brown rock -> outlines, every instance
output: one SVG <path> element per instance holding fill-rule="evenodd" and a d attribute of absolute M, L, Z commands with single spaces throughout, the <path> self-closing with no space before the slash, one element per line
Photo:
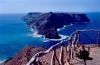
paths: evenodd
<path fill-rule="evenodd" d="M 5 65 L 24 65 L 30 60 L 33 55 L 40 51 L 43 51 L 47 49 L 43 47 L 36 48 L 33 46 L 27 46 L 19 52 L 14 58 L 6 62 L 5 61 Z"/>

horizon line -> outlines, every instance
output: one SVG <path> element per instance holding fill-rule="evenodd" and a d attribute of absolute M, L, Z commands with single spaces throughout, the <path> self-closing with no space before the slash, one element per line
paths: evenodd
<path fill-rule="evenodd" d="M 40 11 L 42 12 L 38 11 L 36 12 L 43 13 L 53 12 L 57 12 L 61 13 L 59 12 L 66 13 L 89 13 L 96 12 L 94 13 L 99 12 L 100 12 L 100 11 L 92 11 L 88 12 L 90 11 L 86 12 L 82 12 L 72 11 L 74 12 L 70 11 L 65 11 L 67 12 L 63 11 L 48 11 L 44 12 Z M 30 12 L 32 11 L 28 12 L 5 12 L 1 13 L 0 11 L 0 14 L 20 14 L 31 13 L 29 12 L 34 13 L 37 11 Z"/>

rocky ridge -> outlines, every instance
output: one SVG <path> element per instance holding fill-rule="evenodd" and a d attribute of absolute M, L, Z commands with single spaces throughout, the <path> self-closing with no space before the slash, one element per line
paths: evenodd
<path fill-rule="evenodd" d="M 81 13 L 83 14 L 79 13 L 60 13 L 54 12 L 51 12 L 47 13 L 28 13 L 26 17 L 25 15 L 23 18 L 24 21 L 26 21 L 27 25 L 31 28 L 36 32 L 38 33 L 36 34 L 40 34 L 44 36 L 42 37 L 44 37 L 52 39 L 56 39 L 60 38 L 60 37 L 57 32 L 57 29 L 60 28 L 61 28 L 65 25 L 69 25 L 77 22 L 78 23 L 90 22 L 90 21 L 86 15 L 86 14 Z"/>
<path fill-rule="evenodd" d="M 20 51 L 19 52 L 15 57 L 6 61 L 2 64 L 0 64 L 1 65 L 26 65 L 26 63 L 30 60 L 32 56 L 36 54 L 36 53 L 40 51 L 44 51 L 48 48 L 46 48 L 42 46 L 38 48 L 36 48 L 33 46 L 26 46 L 25 48 Z"/>

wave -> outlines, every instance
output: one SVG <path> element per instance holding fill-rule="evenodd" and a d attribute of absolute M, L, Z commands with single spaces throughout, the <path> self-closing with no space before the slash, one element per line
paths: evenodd
<path fill-rule="evenodd" d="M 82 23 L 89 23 L 87 22 L 81 22 Z M 79 22 L 75 22 L 75 23 L 79 23 Z M 92 22 L 91 20 L 90 22 Z"/>
<path fill-rule="evenodd" d="M 64 29 L 69 26 L 70 26 L 74 25 L 72 24 L 68 25 L 64 25 L 62 28 L 58 28 L 57 31 L 60 31 Z"/>
<path fill-rule="evenodd" d="M 31 27 L 31 31 L 33 32 L 32 34 L 28 34 L 28 36 L 37 37 L 35 38 L 40 38 L 44 41 L 43 42 L 56 41 L 60 41 L 65 39 L 69 37 L 70 36 L 60 34 L 58 35 L 62 38 L 58 39 L 52 39 L 46 38 L 42 35 L 38 34 L 39 33 L 35 31 L 35 33 L 34 31 Z M 73 25 L 73 24 L 69 25 L 64 25 L 63 28 L 59 29 L 56 30 L 59 31 L 62 29 L 65 29 L 65 27 Z"/>
<path fill-rule="evenodd" d="M 63 35 L 59 34 L 59 36 L 62 38 L 58 39 L 51 39 L 45 38 L 43 42 L 55 41 L 59 41 L 67 39 L 69 36 L 65 35 Z"/>
<path fill-rule="evenodd" d="M 62 28 L 58 28 L 57 31 L 61 31 L 61 30 L 66 28 L 67 26 L 68 25 L 64 25 Z"/>
<path fill-rule="evenodd" d="M 57 29 L 57 31 L 60 31 L 62 29 Z"/>
<path fill-rule="evenodd" d="M 61 31 L 61 30 L 66 28 L 67 26 L 68 25 L 64 25 L 62 28 L 58 28 L 57 31 Z"/>
<path fill-rule="evenodd" d="M 4 60 L 0 60 L 0 64 L 4 63 L 6 61 Z"/>
<path fill-rule="evenodd" d="M 39 32 L 35 32 L 31 34 L 28 34 L 28 36 L 37 37 L 42 37 L 44 36 L 37 33 Z"/>
<path fill-rule="evenodd" d="M 44 39 L 43 42 L 50 42 L 50 40 L 46 39 Z"/>
<path fill-rule="evenodd" d="M 56 41 L 60 41 L 65 39 L 69 37 L 70 36 L 60 34 L 58 35 L 62 38 L 58 39 L 52 39 L 46 38 L 42 35 L 37 34 L 37 32 L 32 33 L 34 34 L 30 34 L 27 36 L 37 37 L 35 38 L 40 38 L 44 41 L 43 42 Z"/>
<path fill-rule="evenodd" d="M 62 38 L 58 39 L 50 39 L 48 40 L 54 41 L 58 41 L 63 40 L 69 37 L 70 36 L 64 35 L 59 34 L 59 36 Z"/>
<path fill-rule="evenodd" d="M 74 24 L 69 24 L 71 25 L 66 25 L 68 26 L 72 26 Z"/>
<path fill-rule="evenodd" d="M 30 29 L 32 30 L 29 30 L 33 32 L 34 30 L 31 28 Z"/>

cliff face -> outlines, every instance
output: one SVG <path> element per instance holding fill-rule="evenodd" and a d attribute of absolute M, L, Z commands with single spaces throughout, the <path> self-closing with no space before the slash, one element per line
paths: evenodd
<path fill-rule="evenodd" d="M 23 17 L 23 20 L 27 22 L 27 25 L 33 29 L 39 33 L 37 34 L 40 34 L 47 38 L 51 38 L 56 39 L 60 38 L 60 37 L 57 32 L 58 27 L 59 28 L 62 28 L 64 24 L 65 25 L 70 25 L 72 23 L 79 22 L 77 23 L 89 22 L 91 21 L 87 18 L 86 14 L 74 13 L 54 13 L 50 12 L 48 13 L 38 13 L 32 14 L 34 13 L 29 13 L 27 16 Z"/>
<path fill-rule="evenodd" d="M 26 47 L 19 52 L 15 57 L 10 60 L 9 60 L 2 64 L 0 65 L 26 65 L 26 63 L 30 60 L 32 56 L 36 54 L 37 52 L 41 51 L 45 51 L 47 49 L 43 47 L 36 48 L 33 46 L 28 46 Z"/>

